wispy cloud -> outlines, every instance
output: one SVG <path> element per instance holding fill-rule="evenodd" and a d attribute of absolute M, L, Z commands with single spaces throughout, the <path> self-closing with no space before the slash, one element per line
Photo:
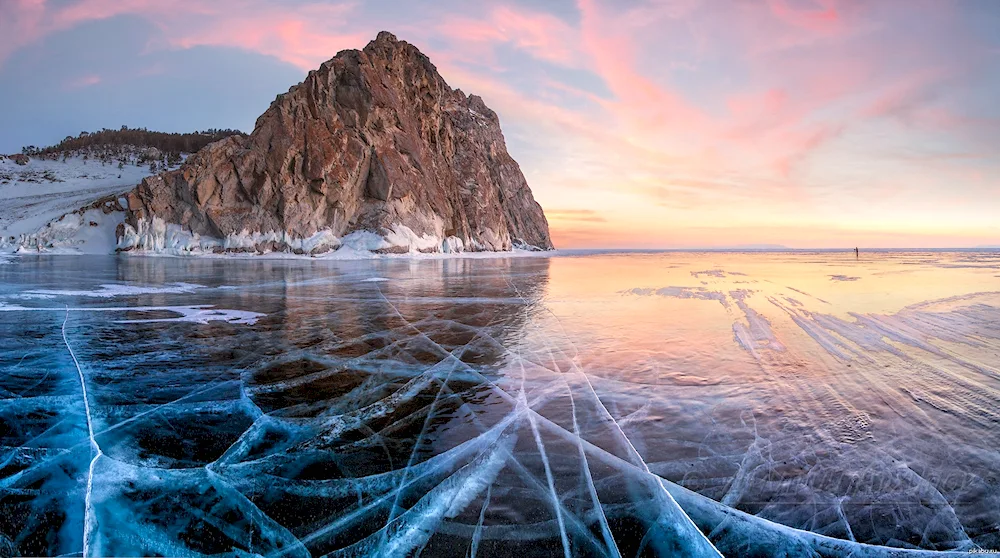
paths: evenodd
<path fill-rule="evenodd" d="M 596 211 L 588 209 L 566 209 L 548 208 L 544 211 L 550 221 L 562 221 L 603 223 L 607 220 Z"/>
<path fill-rule="evenodd" d="M 102 77 L 96 74 L 88 74 L 69 80 L 66 85 L 68 89 L 79 89 L 95 85 L 101 83 Z"/>

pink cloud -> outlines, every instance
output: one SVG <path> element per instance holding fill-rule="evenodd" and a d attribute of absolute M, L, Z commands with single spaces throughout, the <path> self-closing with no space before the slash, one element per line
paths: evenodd
<path fill-rule="evenodd" d="M 615 12 L 604 8 L 595 0 L 578 0 L 578 6 L 581 12 L 581 26 L 582 48 L 590 58 L 590 64 L 614 95 L 617 100 L 606 104 L 606 108 L 615 113 L 618 121 L 633 132 L 643 135 L 654 135 L 667 129 L 683 128 L 696 137 L 712 125 L 704 111 L 686 100 L 684 96 L 661 85 L 636 68 L 638 45 L 634 42 L 635 30 L 618 19 Z M 627 20 L 628 13 L 622 19 Z"/>
<path fill-rule="evenodd" d="M 579 41 L 577 32 L 557 17 L 547 14 L 514 9 L 502 6 L 494 9 L 491 14 L 491 20 L 511 41 L 515 46 L 529 52 L 535 57 L 569 66 L 577 63 L 579 58 L 577 54 Z"/>
<path fill-rule="evenodd" d="M 7 0 L 3 7 L 3 16 L 0 20 L 0 65 L 12 53 L 23 46 L 35 40 L 43 34 L 43 23 L 45 12 L 45 0 Z"/>
<path fill-rule="evenodd" d="M 492 59 L 494 50 L 500 45 L 510 45 L 538 59 L 565 66 L 576 66 L 580 64 L 578 32 L 562 20 L 550 14 L 508 6 L 496 6 L 480 17 L 469 15 L 449 15 L 435 29 L 437 36 L 447 39 L 452 45 L 456 52 L 466 54 L 465 58 L 470 60 L 475 56 L 486 56 Z"/>
<path fill-rule="evenodd" d="M 815 32 L 834 32 L 842 22 L 837 9 L 837 2 L 833 0 L 813 0 L 812 5 L 808 5 L 804 8 L 800 6 L 794 6 L 787 0 L 768 0 L 767 4 L 773 14 L 782 21 L 788 24 Z"/>
<path fill-rule="evenodd" d="M 101 83 L 102 79 L 99 75 L 93 74 L 89 74 L 70 80 L 67 84 L 67 89 L 79 89 L 89 87 Z"/>
<path fill-rule="evenodd" d="M 823 123 L 797 129 L 786 134 L 782 139 L 783 153 L 778 156 L 774 162 L 774 166 L 781 176 L 786 178 L 790 177 L 794 165 L 802 161 L 813 152 L 828 142 L 842 134 L 845 129 L 845 125 L 841 123 Z"/>
<path fill-rule="evenodd" d="M 171 44 L 183 48 L 198 46 L 234 46 L 276 57 L 305 71 L 312 70 L 344 48 L 360 48 L 374 36 L 374 32 L 346 32 L 338 27 L 328 28 L 326 22 L 344 22 L 352 8 L 349 4 L 329 6 L 306 6 L 296 10 L 280 10 L 270 13 L 256 12 L 252 15 L 230 18 L 219 17 L 218 21 L 195 28 L 180 27 L 168 29 Z"/>
<path fill-rule="evenodd" d="M 374 32 L 346 32 L 342 30 L 355 6 L 349 2 L 333 4 L 308 4 L 289 6 L 258 0 L 249 3 L 235 0 L 224 0 L 208 3 L 192 0 L 177 0 L 168 3 L 155 0 L 82 0 L 57 7 L 40 0 L 15 0 L 10 21 L 13 32 L 0 42 L 0 63 L 13 51 L 48 34 L 67 29 L 84 22 L 105 19 L 122 15 L 138 15 L 146 18 L 163 30 L 171 46 L 182 48 L 205 45 L 239 47 L 274 56 L 305 70 L 313 68 L 342 49 L 356 47 L 370 39 Z M 5 24 L 0 21 L 0 31 L 5 31 Z"/>

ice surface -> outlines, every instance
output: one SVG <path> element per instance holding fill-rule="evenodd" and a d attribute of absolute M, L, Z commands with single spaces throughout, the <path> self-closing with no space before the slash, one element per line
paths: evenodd
<path fill-rule="evenodd" d="M 445 556 L 919 556 L 1000 547 L 1000 362 L 1000 293 L 995 279 L 1000 258 L 987 254 L 892 254 L 858 262 L 824 254 L 638 254 L 577 257 L 328 261 L 23 256 L 0 268 L 0 555 L 335 556 L 406 555 Z M 830 275 L 860 277 L 857 281 L 831 281 Z"/>

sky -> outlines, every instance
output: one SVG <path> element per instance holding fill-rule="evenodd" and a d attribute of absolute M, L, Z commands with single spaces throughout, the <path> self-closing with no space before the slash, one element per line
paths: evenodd
<path fill-rule="evenodd" d="M 507 143 L 549 219 L 553 240 L 558 248 L 704 248 L 779 245 L 790 247 L 962 247 L 1000 244 L 1000 2 L 993 0 L 503 0 L 322 1 L 318 0 L 0 0 L 0 152 L 15 152 L 25 145 L 48 145 L 81 131 L 126 125 L 168 131 L 231 127 L 249 131 L 271 100 L 342 49 L 360 48 L 385 29 L 427 53 L 451 86 L 480 96 L 499 114 Z"/>

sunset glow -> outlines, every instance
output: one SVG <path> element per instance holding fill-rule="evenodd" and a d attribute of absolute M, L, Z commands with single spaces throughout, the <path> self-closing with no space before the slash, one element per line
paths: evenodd
<path fill-rule="evenodd" d="M 684 248 L 780 245 L 791 247 L 948 247 L 1000 245 L 1000 4 L 989 1 L 903 1 L 773 0 L 762 2 L 579 0 L 575 2 L 328 2 L 312 1 L 6 0 L 0 7 L 0 152 L 15 152 L 25 144 L 47 145 L 85 129 L 130 125 L 174 131 L 232 126 L 248 131 L 270 100 L 341 49 L 362 47 L 384 28 L 427 53 L 451 86 L 480 96 L 499 114 L 510 149 L 547 214 L 556 248 Z M 197 67 L 241 67 L 238 83 L 218 83 L 185 73 Z M 221 109 L 245 89 L 252 101 Z"/>

